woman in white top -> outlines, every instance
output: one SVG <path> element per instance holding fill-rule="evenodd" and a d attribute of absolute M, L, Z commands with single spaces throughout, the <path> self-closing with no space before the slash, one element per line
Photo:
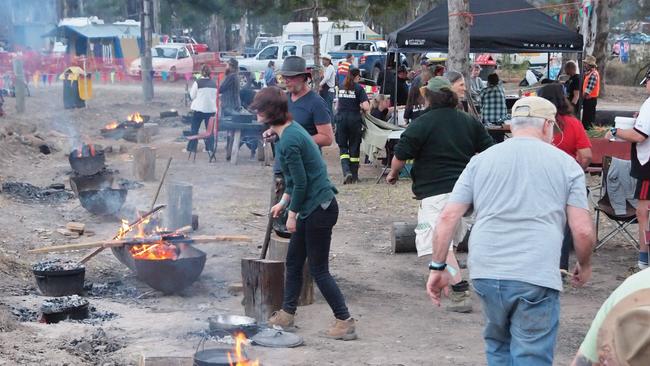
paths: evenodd
<path fill-rule="evenodd" d="M 215 80 L 210 78 L 211 71 L 209 65 L 203 65 L 201 69 L 201 77 L 195 81 L 190 90 L 190 96 L 192 100 L 191 107 L 193 114 L 191 129 L 191 135 L 197 135 L 202 122 L 204 122 L 207 130 L 209 119 L 214 116 L 217 110 L 216 102 L 217 94 L 217 88 Z M 204 140 L 206 147 L 206 151 L 212 151 L 214 148 L 214 137 L 212 136 Z M 196 152 L 198 140 L 189 140 L 187 147 L 187 151 Z"/>

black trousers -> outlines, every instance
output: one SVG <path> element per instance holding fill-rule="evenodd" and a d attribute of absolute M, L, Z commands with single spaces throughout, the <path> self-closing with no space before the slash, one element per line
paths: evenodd
<path fill-rule="evenodd" d="M 592 98 L 590 99 L 584 99 L 582 105 L 582 122 L 585 129 L 591 128 L 595 121 L 596 114 L 597 98 Z"/>
<path fill-rule="evenodd" d="M 339 147 L 340 153 L 340 157 L 344 175 L 349 174 L 351 169 L 353 174 L 358 170 L 358 166 L 360 159 L 360 148 L 362 137 L 363 122 L 360 114 L 356 112 L 352 112 L 338 111 L 336 118 L 337 127 L 336 132 L 336 141 Z"/>
<path fill-rule="evenodd" d="M 569 261 L 570 253 L 574 248 L 574 244 L 572 234 L 569 226 L 567 222 L 565 230 L 564 237 L 561 249 L 560 265 L 560 269 L 569 270 Z"/>
<path fill-rule="evenodd" d="M 332 230 L 338 219 L 338 205 L 336 199 L 333 199 L 325 210 L 320 206 L 305 219 L 298 219 L 296 231 L 291 235 L 286 260 L 286 270 L 285 289 L 282 309 L 289 313 L 294 314 L 297 308 L 297 302 L 301 292 L 304 261 L 308 260 L 309 270 L 321 293 L 329 305 L 337 319 L 344 320 L 348 319 L 350 315 L 343 296 L 336 282 L 329 271 L 329 258 Z"/>
<path fill-rule="evenodd" d="M 199 131 L 201 125 L 204 121 L 206 130 L 208 127 L 209 119 L 215 115 L 214 113 L 206 113 L 195 111 L 193 111 L 192 121 L 191 126 L 191 135 L 197 135 Z M 204 142 L 206 147 L 206 151 L 212 151 L 214 148 L 214 138 L 212 135 L 208 138 L 204 139 Z M 187 145 L 187 151 L 191 151 L 196 152 L 198 143 L 198 140 L 194 139 L 189 141 Z"/>

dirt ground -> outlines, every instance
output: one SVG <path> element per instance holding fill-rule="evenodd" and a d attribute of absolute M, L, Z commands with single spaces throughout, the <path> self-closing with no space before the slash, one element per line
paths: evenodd
<path fill-rule="evenodd" d="M 240 258 L 258 255 L 266 222 L 260 215 L 268 211 L 268 193 L 272 170 L 248 159 L 248 150 L 243 147 L 239 166 L 226 162 L 221 141 L 216 162 L 209 164 L 205 152 L 189 163 L 180 137 L 183 127 L 179 119 L 158 120 L 159 112 L 174 107 L 185 113 L 188 109 L 182 105 L 183 85 L 157 86 L 154 102 L 143 104 L 139 85 L 96 85 L 93 98 L 83 110 L 63 110 L 61 85 L 34 89 L 27 101 L 27 113 L 16 116 L 13 98 L 6 98 L 4 118 L 0 118 L 0 182 L 22 181 L 43 187 L 55 183 L 66 183 L 71 172 L 67 157 L 73 143 L 69 136 L 77 132 L 84 141 L 126 147 L 126 153 L 107 155 L 107 166 L 120 172 L 121 177 L 133 180 L 131 155 L 137 143 L 101 139 L 98 128 L 137 110 L 161 124 L 160 132 L 150 143 L 157 148 L 159 178 L 167 157 L 174 157 L 167 180 L 192 183 L 194 210 L 200 217 L 199 234 L 245 234 L 255 238 L 252 244 L 227 243 L 200 245 L 209 257 L 200 279 L 180 295 L 165 296 L 140 282 L 106 250 L 87 264 L 86 281 L 95 286 L 85 295 L 95 309 L 90 320 L 47 325 L 37 321 L 39 305 L 45 299 L 37 291 L 29 265 L 47 256 L 26 254 L 27 249 L 49 245 L 107 239 L 115 234 L 119 222 L 94 216 L 83 209 L 76 199 L 55 203 L 21 202 L 4 193 L 0 194 L 0 365 L 136 365 L 140 356 L 191 356 L 208 327 L 207 318 L 219 313 L 243 314 L 242 295 L 229 295 L 228 284 L 241 281 Z M 333 238 L 330 267 L 343 291 L 353 316 L 358 320 L 358 341 L 345 342 L 322 339 L 318 335 L 334 318 L 317 290 L 315 304 L 299 308 L 297 316 L 298 334 L 304 338 L 305 345 L 291 350 L 247 346 L 248 355 L 266 365 L 485 365 L 481 333 L 483 322 L 479 303 L 475 297 L 475 311 L 470 314 L 448 313 L 431 305 L 424 289 L 428 258 L 418 258 L 413 254 L 391 254 L 389 231 L 392 221 L 415 222 L 417 202 L 412 199 L 409 180 L 401 180 L 395 187 L 374 183 L 379 169 L 371 166 L 361 167 L 362 184 L 342 187 L 336 147 L 323 149 L 331 177 L 340 190 L 338 198 L 341 211 Z M 562 318 L 555 359 L 558 366 L 570 363 L 599 305 L 621 281 L 621 276 L 636 260 L 636 251 L 619 236 L 594 255 L 594 278 L 584 289 L 567 288 L 562 295 Z M 157 182 L 145 182 L 143 187 L 129 191 L 125 208 L 148 208 Z M 69 240 L 55 231 L 71 220 L 84 222 L 95 236 Z M 48 155 L 41 154 L 27 136 L 36 134 L 57 150 Z M 643 100 L 637 91 L 625 92 L 629 94 L 610 101 L 614 104 L 621 100 L 640 106 Z M 48 255 L 79 260 L 86 252 Z M 167 201 L 164 188 L 159 203 Z M 206 345 L 217 345 L 212 338 Z"/>

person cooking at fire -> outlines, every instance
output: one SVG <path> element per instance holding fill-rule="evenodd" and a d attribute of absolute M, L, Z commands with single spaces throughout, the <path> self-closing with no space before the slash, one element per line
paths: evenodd
<path fill-rule="evenodd" d="M 355 320 L 351 316 L 339 287 L 329 271 L 329 257 L 333 226 L 337 223 L 339 208 L 335 197 L 337 190 L 328 177 L 327 166 L 320 153 L 319 148 L 307 131 L 294 121 L 289 111 L 287 94 L 277 87 L 267 87 L 256 95 L 252 107 L 257 113 L 258 121 L 269 125 L 279 138 L 276 148 L 276 158 L 286 179 L 286 189 L 279 203 L 272 207 L 271 214 L 277 218 L 283 210 L 288 210 L 287 228 L 291 235 L 286 258 L 286 271 L 283 301 L 281 309 L 273 313 L 267 323 L 272 326 L 279 326 L 286 330 L 294 328 L 294 319 L 301 290 L 304 264 L 307 259 L 310 273 L 331 309 L 335 318 L 333 325 L 321 335 L 330 339 L 346 340 L 356 339 Z"/>
<path fill-rule="evenodd" d="M 235 112 L 237 112 L 241 109 L 240 90 L 240 82 L 238 61 L 232 57 L 228 62 L 228 64 L 225 77 L 221 83 L 219 90 L 221 97 L 221 108 L 223 117 L 231 115 Z"/>
<path fill-rule="evenodd" d="M 358 182 L 358 173 L 360 157 L 360 148 L 362 137 L 363 121 L 361 113 L 368 113 L 370 109 L 368 98 L 363 87 L 359 84 L 360 78 L 360 70 L 356 68 L 350 70 L 337 94 L 338 99 L 336 121 L 337 126 L 336 131 L 336 139 L 340 152 L 340 158 L 343 176 L 344 177 L 343 184 L 349 184 Z"/>
<path fill-rule="evenodd" d="M 328 109 L 325 100 L 309 87 L 311 75 L 306 68 L 306 61 L 300 56 L 288 56 L 284 61 L 279 72 L 283 79 L 287 90 L 288 104 L 289 111 L 296 122 L 302 126 L 313 139 L 317 146 L 322 147 L 331 145 L 334 140 L 334 134 Z M 284 180 L 278 159 L 274 161 L 274 182 L 276 198 L 273 204 L 278 202 L 284 190 Z M 283 233 L 288 237 L 285 226 L 286 216 L 274 219 L 273 227 L 276 232 Z M 278 137 L 271 128 L 262 134 L 267 142 L 272 142 Z"/>

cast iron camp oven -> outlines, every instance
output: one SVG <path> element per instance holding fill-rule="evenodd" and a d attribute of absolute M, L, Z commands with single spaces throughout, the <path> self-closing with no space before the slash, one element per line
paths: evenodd
<path fill-rule="evenodd" d="M 41 293 L 46 296 L 65 296 L 77 294 L 81 294 L 83 290 L 85 274 L 85 267 L 73 261 L 63 261 L 59 259 L 41 261 L 32 266 L 32 270 L 36 280 L 37 285 Z"/>
<path fill-rule="evenodd" d="M 75 175 L 70 177 L 70 186 L 73 192 L 78 196 L 80 191 L 93 190 L 99 190 L 111 187 L 114 181 L 113 172 L 107 169 L 103 169 L 96 174 L 92 175 Z"/>
<path fill-rule="evenodd" d="M 41 305 L 42 321 L 48 324 L 61 322 L 60 321 L 69 319 L 80 320 L 86 319 L 89 315 L 89 304 L 87 300 L 75 295 L 70 296 L 58 297 L 45 300 Z"/>
<path fill-rule="evenodd" d="M 78 196 L 81 204 L 87 211 L 97 215 L 113 215 L 119 212 L 126 199 L 128 191 L 127 189 L 117 188 L 104 188 L 97 190 L 86 190 L 78 192 Z"/>
<path fill-rule="evenodd" d="M 197 346 L 193 359 L 193 366 L 229 366 L 233 365 L 233 357 L 229 357 L 229 352 L 232 356 L 234 349 L 222 348 L 215 348 L 205 349 L 205 343 L 206 339 L 202 338 Z M 242 359 L 237 359 L 237 365 L 249 365 L 249 360 L 245 352 L 242 349 Z"/>
<path fill-rule="evenodd" d="M 178 244 L 177 249 L 179 253 L 177 259 L 150 260 L 142 259 L 132 259 L 137 278 L 144 282 L 151 287 L 166 294 L 170 294 L 179 292 L 189 286 L 198 279 L 204 267 L 206 260 L 206 253 L 186 244 Z M 126 252 L 124 256 L 131 256 L 126 245 L 125 248 Z"/>
<path fill-rule="evenodd" d="M 69 162 L 73 170 L 80 175 L 93 175 L 100 172 L 105 166 L 105 155 L 101 146 L 97 145 L 88 145 L 84 144 L 81 148 L 75 149 L 69 154 Z"/>

